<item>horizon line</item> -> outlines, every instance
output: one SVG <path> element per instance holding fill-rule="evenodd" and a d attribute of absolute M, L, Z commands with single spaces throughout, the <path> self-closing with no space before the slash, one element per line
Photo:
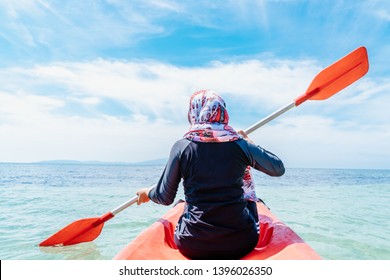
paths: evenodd
<path fill-rule="evenodd" d="M 4 162 L 0 161 L 0 164 L 16 164 L 39 165 L 97 165 L 107 165 L 118 166 L 122 165 L 135 166 L 145 165 L 143 166 L 161 165 L 161 166 L 165 165 L 168 159 L 159 159 L 149 160 L 137 162 L 128 162 L 114 161 L 116 162 L 93 160 L 84 160 L 86 161 L 78 160 L 46 160 L 31 162 Z M 390 170 L 390 168 L 372 167 L 358 167 L 360 168 L 354 167 L 304 167 L 290 166 L 285 169 L 318 169 L 341 170 Z"/>

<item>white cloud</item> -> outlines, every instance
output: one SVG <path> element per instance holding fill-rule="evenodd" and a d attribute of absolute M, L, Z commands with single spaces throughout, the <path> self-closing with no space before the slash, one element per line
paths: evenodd
<path fill-rule="evenodd" d="M 20 93 L 11 94 L 7 93 L 0 92 L 0 101 L 1 107 L 0 111 L 1 121 L 3 123 L 8 121 L 11 123 L 27 124 L 31 122 L 37 121 L 42 122 L 47 117 L 56 109 L 60 108 L 64 106 L 64 101 L 57 98 L 53 98 L 49 97 L 30 94 Z"/>
<path fill-rule="evenodd" d="M 320 68 L 314 61 L 251 60 L 238 62 L 216 62 L 200 67 L 181 67 L 154 61 L 118 61 L 97 60 L 89 62 L 67 62 L 38 65 L 31 68 L 11 68 L 0 70 L 0 161 L 29 161 L 53 159 L 66 159 L 120 161 L 139 161 L 166 157 L 173 142 L 182 136 L 188 127 L 186 116 L 189 95 L 200 88 L 212 88 L 222 94 L 229 103 L 231 120 L 237 128 L 250 125 L 242 114 L 249 114 L 254 118 L 261 118 L 289 102 L 302 93 Z M 284 158 L 288 166 L 369 167 L 389 167 L 390 115 L 386 107 L 389 101 L 386 93 L 390 90 L 390 80 L 371 80 L 366 78 L 326 101 L 309 101 L 250 135 L 255 141 Z M 126 114 L 116 114 L 116 106 L 127 108 Z M 103 107 L 110 104 L 115 107 L 111 111 Z"/>
<path fill-rule="evenodd" d="M 381 10 L 377 11 L 377 16 L 382 19 L 386 21 L 390 21 L 390 12 L 385 10 Z"/>
<path fill-rule="evenodd" d="M 90 97 L 95 98 L 112 98 L 120 101 L 134 111 L 141 110 L 153 112 L 160 118 L 166 116 L 166 109 L 173 111 L 183 111 L 183 103 L 186 103 L 190 93 L 201 88 L 212 88 L 228 96 L 238 96 L 242 98 L 248 98 L 252 105 L 269 108 L 273 108 L 291 100 L 305 91 L 310 79 L 317 71 L 318 67 L 309 62 L 277 61 L 261 62 L 256 60 L 228 63 L 215 62 L 204 67 L 178 67 L 173 65 L 150 61 L 146 62 L 129 62 L 98 60 L 88 63 L 59 63 L 48 65 L 42 65 L 28 69 L 12 69 L 36 86 L 50 84 L 66 88 L 71 95 L 82 98 Z"/>

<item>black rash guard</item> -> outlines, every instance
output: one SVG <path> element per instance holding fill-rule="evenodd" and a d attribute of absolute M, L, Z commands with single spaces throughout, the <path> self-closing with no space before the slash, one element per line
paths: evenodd
<path fill-rule="evenodd" d="M 175 242 L 179 250 L 186 255 L 193 258 L 219 258 L 246 254 L 256 246 L 258 239 L 257 215 L 254 215 L 248 206 L 249 202 L 243 199 L 243 177 L 246 167 L 250 166 L 271 176 L 282 176 L 285 170 L 282 162 L 278 157 L 262 148 L 242 139 L 230 142 L 207 143 L 201 142 L 194 142 L 187 139 L 180 139 L 173 146 L 166 167 L 158 183 L 149 193 L 149 198 L 156 203 L 166 205 L 172 204 L 175 198 L 179 184 L 182 178 L 184 190 L 186 205 L 175 232 Z"/>

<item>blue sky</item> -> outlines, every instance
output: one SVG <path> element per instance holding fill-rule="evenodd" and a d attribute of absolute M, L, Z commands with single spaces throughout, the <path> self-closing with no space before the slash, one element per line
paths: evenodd
<path fill-rule="evenodd" d="M 386 168 L 390 168 L 390 113 L 387 107 L 390 102 L 390 82 L 388 60 L 390 56 L 390 5 L 388 1 L 301 1 L 297 0 L 227 1 L 124 1 L 118 0 L 92 1 L 0 0 L 0 162 L 25 162 L 58 159 L 117 161 L 134 162 L 166 157 L 173 142 L 187 131 L 186 114 L 189 96 L 198 89 L 211 88 L 220 93 L 227 103 L 232 126 L 238 129 L 245 128 L 302 94 L 318 72 L 358 47 L 365 46 L 368 50 L 370 62 L 369 73 L 353 85 L 326 101 L 310 101 L 280 117 L 250 135 L 257 143 L 279 155 L 288 167 Z"/>

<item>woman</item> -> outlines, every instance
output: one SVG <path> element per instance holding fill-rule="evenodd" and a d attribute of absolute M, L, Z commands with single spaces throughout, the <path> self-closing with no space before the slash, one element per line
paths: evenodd
<path fill-rule="evenodd" d="M 282 161 L 275 155 L 254 144 L 243 131 L 237 132 L 228 125 L 229 118 L 224 100 L 212 90 L 203 90 L 194 93 L 191 97 L 188 118 L 191 125 L 190 130 L 179 140 L 173 145 L 166 167 L 157 185 L 149 189 L 145 188 L 138 191 L 138 205 L 151 200 L 159 204 L 168 205 L 173 203 L 179 184 L 182 178 L 186 203 L 185 208 L 176 228 L 174 240 L 181 253 L 191 259 L 239 259 L 251 251 L 257 245 L 259 234 L 258 216 L 255 201 L 257 200 L 251 180 L 249 170 L 249 166 L 261 171 L 271 176 L 280 176 L 284 174 L 284 167 Z"/>

